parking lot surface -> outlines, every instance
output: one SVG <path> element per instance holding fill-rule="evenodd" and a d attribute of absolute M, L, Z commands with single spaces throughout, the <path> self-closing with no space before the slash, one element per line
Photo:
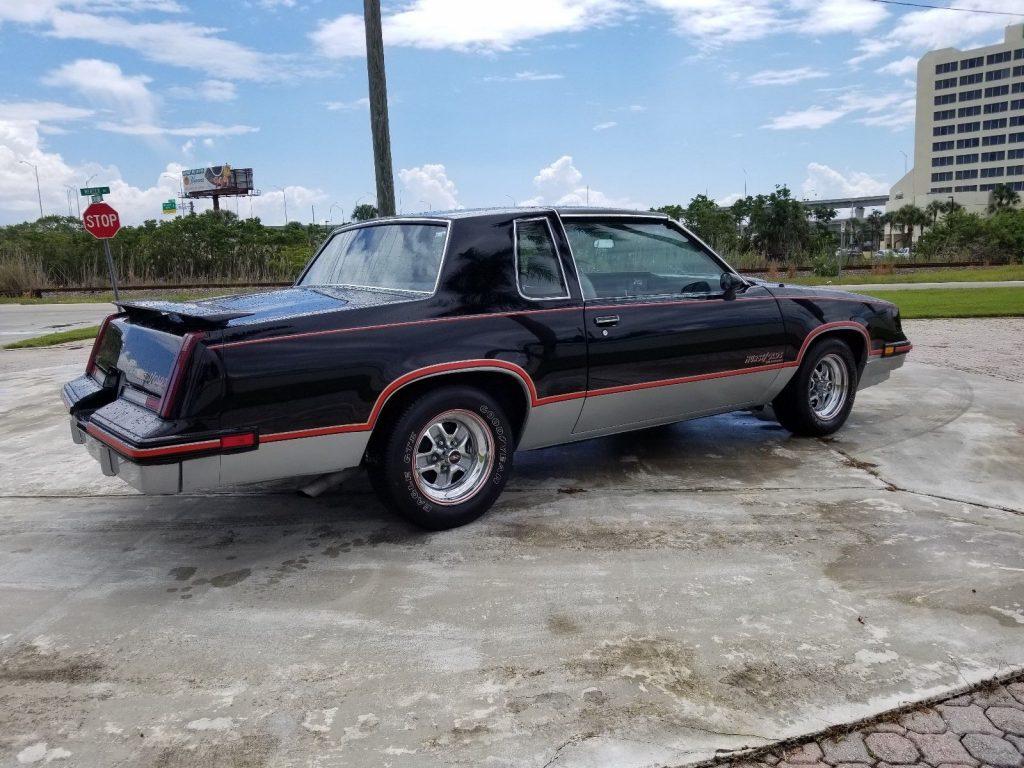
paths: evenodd
<path fill-rule="evenodd" d="M 0 344 L 5 344 L 31 337 L 83 327 L 98 325 L 101 321 L 116 309 L 112 304 L 100 303 L 77 303 L 73 304 L 0 304 Z"/>
<path fill-rule="evenodd" d="M 860 394 L 848 427 L 830 440 L 801 440 L 751 415 L 732 415 L 519 455 L 506 495 L 486 518 L 462 529 L 429 535 L 406 526 L 378 503 L 360 476 L 314 501 L 295 494 L 296 483 L 180 497 L 143 497 L 107 478 L 69 437 L 56 386 L 82 369 L 88 345 L 0 353 L 0 431 L 0 764 L 167 766 L 673 766 L 826 728 L 1024 665 L 1024 383 L 1010 375 L 1020 361 L 1021 320 L 906 322 L 917 349 L 889 382 Z M 969 350 L 984 339 L 1005 340 L 1006 354 L 950 366 L 946 345 Z"/>

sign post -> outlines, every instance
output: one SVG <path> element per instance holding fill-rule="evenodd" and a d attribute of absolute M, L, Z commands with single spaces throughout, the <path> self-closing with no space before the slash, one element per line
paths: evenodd
<path fill-rule="evenodd" d="M 119 215 L 111 206 L 102 202 L 93 202 L 83 214 L 83 223 L 85 230 L 102 242 L 112 285 L 115 302 L 120 300 L 115 269 L 109 244 L 109 240 L 115 236 L 121 227 Z M 102 200 L 102 195 L 110 191 L 106 188 L 83 189 L 82 194 L 89 193 Z"/>

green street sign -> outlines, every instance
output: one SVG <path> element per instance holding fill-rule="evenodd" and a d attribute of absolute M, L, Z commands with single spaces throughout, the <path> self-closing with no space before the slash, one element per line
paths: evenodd
<path fill-rule="evenodd" d="M 105 186 L 103 187 L 98 187 L 80 188 L 80 196 L 92 196 L 110 194 L 110 188 Z"/>
<path fill-rule="evenodd" d="M 167 202 L 162 203 L 162 213 L 176 213 L 176 201 L 172 200 L 168 200 Z"/>

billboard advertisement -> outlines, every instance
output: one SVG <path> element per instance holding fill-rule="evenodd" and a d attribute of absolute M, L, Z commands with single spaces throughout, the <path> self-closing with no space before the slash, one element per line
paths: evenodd
<path fill-rule="evenodd" d="M 252 168 L 234 169 L 229 164 L 225 165 L 186 170 L 182 171 L 182 183 L 184 195 L 188 197 L 247 194 L 252 190 Z"/>

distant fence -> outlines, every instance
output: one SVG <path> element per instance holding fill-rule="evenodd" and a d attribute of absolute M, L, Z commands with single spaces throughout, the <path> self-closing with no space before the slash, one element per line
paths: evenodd
<path fill-rule="evenodd" d="M 292 282 L 265 282 L 261 283 L 215 283 L 125 285 L 119 286 L 121 291 L 158 291 L 220 289 L 264 288 L 291 287 Z M 960 262 L 884 262 L 887 269 L 891 266 L 895 270 L 949 268 L 962 268 L 988 266 L 983 261 L 962 261 Z M 61 286 L 34 288 L 22 294 L 41 299 L 46 294 L 97 293 L 110 291 L 110 286 L 94 286 L 72 287 Z M 842 266 L 845 272 L 869 272 L 877 268 L 879 264 L 858 263 Z M 775 271 L 781 275 L 793 271 L 800 273 L 808 273 L 813 270 L 811 266 L 800 266 L 794 267 L 779 265 Z M 769 272 L 768 266 L 759 268 L 738 268 L 738 272 L 744 274 L 764 274 Z"/>

